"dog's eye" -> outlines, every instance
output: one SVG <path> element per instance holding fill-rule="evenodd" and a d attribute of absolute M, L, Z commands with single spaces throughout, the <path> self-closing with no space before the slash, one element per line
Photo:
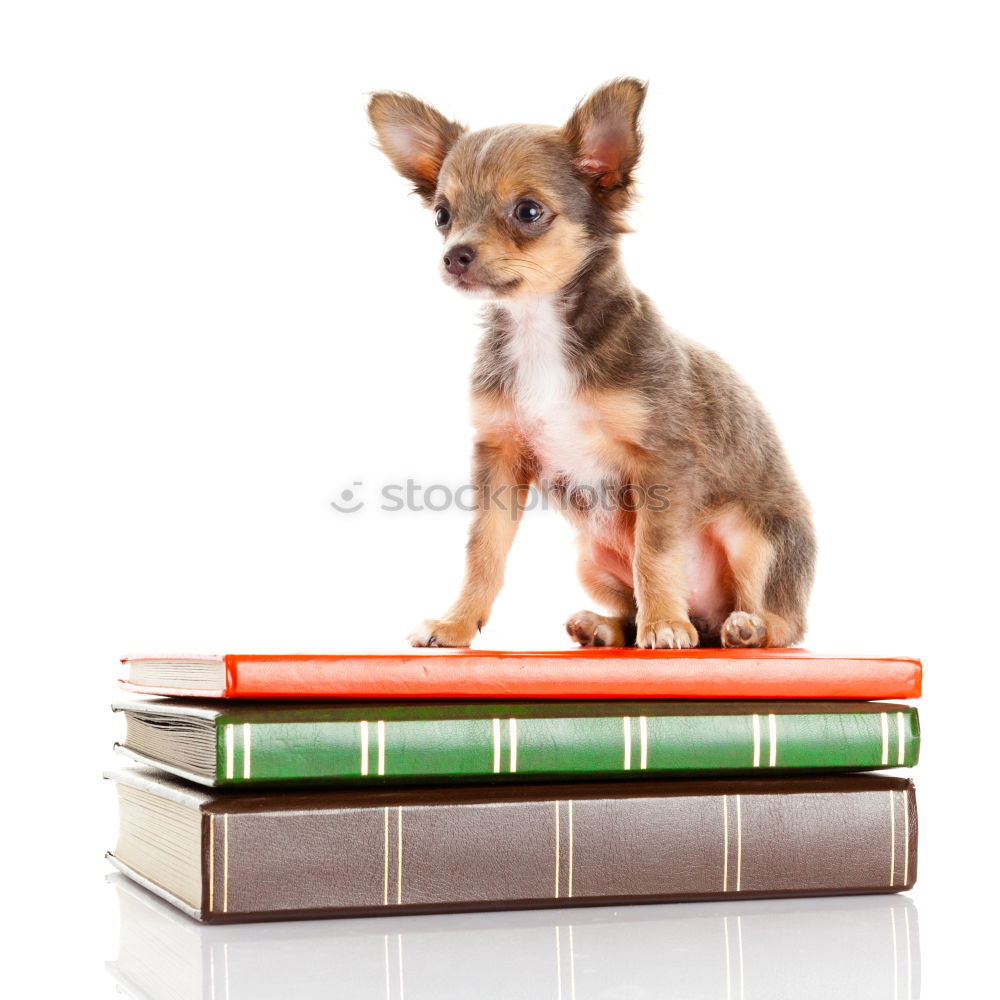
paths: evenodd
<path fill-rule="evenodd" d="M 442 206 L 439 206 L 436 211 L 435 218 L 435 223 L 438 228 L 444 228 L 451 222 L 451 214 L 448 209 Z"/>
<path fill-rule="evenodd" d="M 518 202 L 515 207 L 513 212 L 514 216 L 519 222 L 526 223 L 530 223 L 537 222 L 542 216 L 542 206 L 534 201 L 525 199 Z"/>

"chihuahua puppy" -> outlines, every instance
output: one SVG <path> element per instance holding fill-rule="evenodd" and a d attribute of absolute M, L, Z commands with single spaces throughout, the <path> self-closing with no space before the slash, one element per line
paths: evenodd
<path fill-rule="evenodd" d="M 466 647 L 488 619 L 529 489 L 534 482 L 558 498 L 578 532 L 579 574 L 585 588 L 609 614 L 579 611 L 565 625 L 579 645 L 681 649 L 703 644 L 730 647 L 787 647 L 803 637 L 816 548 L 808 507 L 768 416 L 746 383 L 719 356 L 668 329 L 647 297 L 629 283 L 617 247 L 634 193 L 633 175 L 642 146 L 638 122 L 647 87 L 636 79 L 617 79 L 584 100 L 561 128 L 515 124 L 471 132 L 407 93 L 376 92 L 367 109 L 381 149 L 430 209 L 443 240 L 442 278 L 460 292 L 485 299 L 484 332 L 472 378 L 476 510 L 467 547 L 467 569 L 460 595 L 443 617 L 423 622 L 409 637 L 414 646 Z"/>

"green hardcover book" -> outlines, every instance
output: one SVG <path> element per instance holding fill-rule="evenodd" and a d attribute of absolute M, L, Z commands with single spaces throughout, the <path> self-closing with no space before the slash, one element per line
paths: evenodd
<path fill-rule="evenodd" d="M 738 702 L 646 701 L 582 702 L 236 703 L 164 700 L 115 703 L 127 720 L 127 737 L 116 749 L 135 759 L 208 786 L 284 782 L 369 783 L 597 778 L 875 769 L 916 765 L 919 747 L 918 711 L 909 705 L 865 702 Z"/>

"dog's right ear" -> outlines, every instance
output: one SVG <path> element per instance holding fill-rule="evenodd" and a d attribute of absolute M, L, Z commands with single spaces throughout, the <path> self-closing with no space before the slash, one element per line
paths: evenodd
<path fill-rule="evenodd" d="M 450 147 L 466 130 L 464 126 L 447 119 L 436 110 L 408 94 L 395 92 L 380 92 L 373 95 L 368 106 L 368 115 L 377 135 L 379 148 L 384 152 L 398 172 L 413 183 L 415 192 L 429 205 L 433 197 L 441 165 Z"/>
<path fill-rule="evenodd" d="M 562 131 L 573 149 L 578 169 L 587 180 L 595 197 L 621 220 L 621 213 L 627 209 L 633 194 L 633 171 L 641 153 L 642 139 L 638 123 L 639 115 L 647 93 L 647 84 L 633 78 L 620 78 L 605 84 L 578 105 Z"/>

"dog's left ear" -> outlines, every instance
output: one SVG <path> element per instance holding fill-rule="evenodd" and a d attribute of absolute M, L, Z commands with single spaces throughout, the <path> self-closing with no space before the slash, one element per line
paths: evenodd
<path fill-rule="evenodd" d="M 609 202 L 611 208 L 623 208 L 627 202 L 632 173 L 641 154 L 642 140 L 638 125 L 638 119 L 647 91 L 647 84 L 633 78 L 620 78 L 605 84 L 577 106 L 562 132 L 574 149 L 578 168 L 592 184 L 596 196 Z"/>
<path fill-rule="evenodd" d="M 369 117 L 377 135 L 379 147 L 384 152 L 398 172 L 413 183 L 415 192 L 429 205 L 436 189 L 438 175 L 445 156 L 452 145 L 466 130 L 464 126 L 449 120 L 431 106 L 406 93 L 381 92 L 373 94 L 368 106 Z"/>

